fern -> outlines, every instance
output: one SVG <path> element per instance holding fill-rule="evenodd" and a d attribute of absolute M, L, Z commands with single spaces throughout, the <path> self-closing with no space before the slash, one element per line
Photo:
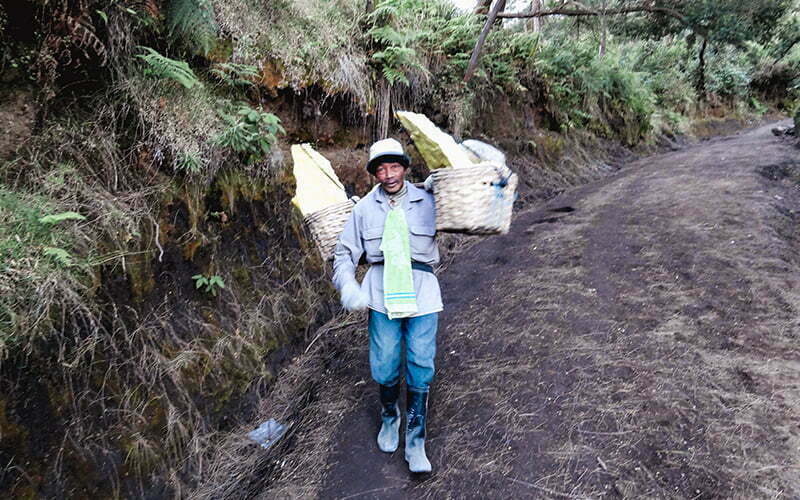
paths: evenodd
<path fill-rule="evenodd" d="M 166 78 L 171 79 L 179 83 L 187 89 L 191 89 L 196 86 L 202 87 L 202 84 L 194 73 L 185 61 L 174 60 L 166 57 L 149 47 L 140 47 L 148 53 L 136 55 L 148 64 L 144 74 L 160 78 Z"/>
<path fill-rule="evenodd" d="M 52 259 L 56 262 L 62 266 L 69 267 L 73 265 L 73 261 L 72 256 L 69 252 L 61 248 L 55 247 L 43 247 L 43 255 L 53 258 Z"/>
<path fill-rule="evenodd" d="M 167 11 L 167 25 L 170 36 L 174 42 L 180 42 L 186 45 L 192 52 L 207 55 L 215 45 L 217 34 L 217 25 L 213 6 L 211 0 L 170 0 Z"/>
<path fill-rule="evenodd" d="M 234 63 L 220 63 L 211 68 L 210 72 L 224 83 L 233 87 L 250 87 L 255 85 L 254 81 L 260 76 L 258 69 L 254 66 Z"/>
<path fill-rule="evenodd" d="M 417 19 L 430 9 L 427 2 L 420 0 L 385 0 L 378 3 L 375 9 L 368 17 L 373 26 L 367 33 L 378 46 L 383 48 L 371 56 L 372 60 L 378 63 L 378 68 L 391 85 L 399 82 L 409 85 L 408 74 L 412 69 L 427 75 L 427 70 L 420 62 L 420 58 L 416 47 L 420 46 L 419 41 L 431 35 L 431 32 L 419 26 L 407 26 L 411 20 Z"/>

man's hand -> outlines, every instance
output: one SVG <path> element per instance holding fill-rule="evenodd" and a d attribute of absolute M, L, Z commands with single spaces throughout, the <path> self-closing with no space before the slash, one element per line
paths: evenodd
<path fill-rule="evenodd" d="M 341 302 L 343 307 L 348 311 L 356 311 L 365 309 L 368 305 L 369 298 L 367 294 L 362 291 L 357 281 L 353 280 L 344 285 L 341 290 Z"/>

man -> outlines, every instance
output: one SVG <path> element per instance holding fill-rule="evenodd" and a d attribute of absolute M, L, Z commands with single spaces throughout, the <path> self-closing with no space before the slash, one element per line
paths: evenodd
<path fill-rule="evenodd" d="M 367 169 L 379 184 L 357 203 L 339 239 L 334 252 L 334 284 L 340 292 L 343 306 L 348 310 L 369 309 L 370 365 L 373 379 L 379 384 L 382 424 L 377 439 L 380 450 L 391 453 L 398 448 L 401 415 L 397 404 L 401 381 L 402 346 L 405 341 L 405 371 L 407 391 L 407 414 L 405 438 L 405 456 L 411 472 L 431 472 L 431 465 L 425 453 L 425 438 L 428 390 L 434 374 L 438 314 L 443 308 L 438 281 L 431 268 L 439 262 L 439 253 L 435 238 L 435 215 L 433 195 L 404 180 L 410 161 L 399 142 L 393 139 L 384 139 L 371 146 Z M 370 266 L 360 286 L 355 278 L 355 270 L 363 255 Z"/>

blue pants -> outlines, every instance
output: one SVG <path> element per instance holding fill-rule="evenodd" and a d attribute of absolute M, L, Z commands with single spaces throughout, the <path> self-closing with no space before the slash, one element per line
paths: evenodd
<path fill-rule="evenodd" d="M 401 372 L 401 352 L 403 339 L 406 347 L 406 384 L 408 389 L 418 392 L 427 392 L 434 375 L 434 359 L 436 351 L 436 337 L 438 322 L 438 312 L 416 317 L 391 320 L 385 313 L 369 310 L 370 364 L 373 379 L 381 385 L 393 386 L 400 382 Z"/>

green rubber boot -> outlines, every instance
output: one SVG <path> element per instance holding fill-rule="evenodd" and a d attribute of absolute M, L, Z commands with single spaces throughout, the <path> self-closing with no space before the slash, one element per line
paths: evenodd
<path fill-rule="evenodd" d="M 407 393 L 407 422 L 405 440 L 405 458 L 409 465 L 409 471 L 416 473 L 424 473 L 431 472 L 432 468 L 425 451 L 426 424 L 427 404 L 428 392 L 418 392 L 409 390 Z"/>
<path fill-rule="evenodd" d="M 380 398 L 382 409 L 381 416 L 382 424 L 377 439 L 379 449 L 384 452 L 391 453 L 397 450 L 399 443 L 399 430 L 401 421 L 399 409 L 397 403 L 399 393 L 400 383 L 393 386 L 380 385 Z"/>

